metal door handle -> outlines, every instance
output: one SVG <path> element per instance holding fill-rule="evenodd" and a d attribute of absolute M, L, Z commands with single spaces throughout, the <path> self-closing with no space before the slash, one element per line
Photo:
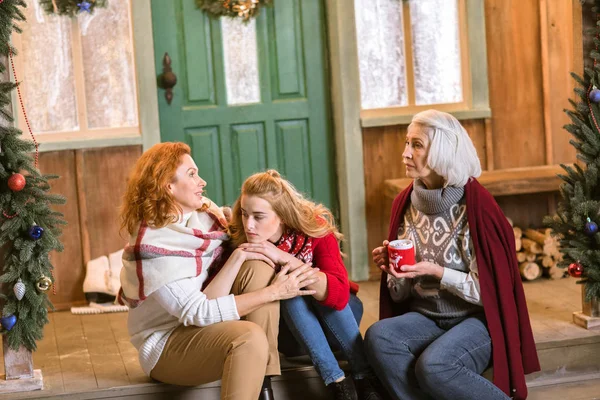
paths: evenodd
<path fill-rule="evenodd" d="M 173 87 L 177 84 L 177 79 L 176 75 L 172 72 L 171 63 L 171 58 L 166 51 L 163 58 L 163 72 L 158 77 L 158 86 L 163 89 L 165 89 L 165 97 L 167 104 L 171 104 L 173 97 Z"/>

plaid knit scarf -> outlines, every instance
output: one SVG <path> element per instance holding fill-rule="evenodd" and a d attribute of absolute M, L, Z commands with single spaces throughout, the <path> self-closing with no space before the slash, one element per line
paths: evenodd
<path fill-rule="evenodd" d="M 170 224 L 162 228 L 153 228 L 148 226 L 146 222 L 142 221 L 139 228 L 131 238 L 123 253 L 123 267 L 121 271 L 121 288 L 118 299 L 121 304 L 125 304 L 132 308 L 139 306 L 148 296 L 163 286 L 177 280 L 186 278 L 199 276 L 203 270 L 210 267 L 223 254 L 222 242 L 229 239 L 224 230 L 227 223 L 220 209 L 211 203 L 211 207 L 204 212 L 197 211 L 193 212 L 186 226 L 179 224 Z"/>

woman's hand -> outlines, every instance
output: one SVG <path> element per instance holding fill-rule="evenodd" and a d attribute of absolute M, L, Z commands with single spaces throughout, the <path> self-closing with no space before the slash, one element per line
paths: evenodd
<path fill-rule="evenodd" d="M 232 220 L 232 210 L 231 208 L 227 206 L 223 206 L 221 209 L 226 220 L 229 224 Z"/>
<path fill-rule="evenodd" d="M 386 266 L 389 264 L 388 249 L 387 247 L 389 243 L 389 241 L 385 240 L 383 242 L 383 246 L 378 247 L 373 250 L 372 253 L 372 257 L 375 264 L 379 267 Z"/>
<path fill-rule="evenodd" d="M 438 280 L 442 279 L 444 268 L 434 263 L 427 261 L 422 261 L 413 265 L 403 265 L 400 267 L 400 271 L 396 271 L 392 263 L 385 266 L 380 266 L 381 269 L 387 273 L 398 279 L 405 278 L 412 279 L 421 276 L 432 276 Z"/>
<path fill-rule="evenodd" d="M 275 268 L 275 263 L 268 257 L 263 254 L 254 252 L 247 252 L 242 249 L 238 248 L 233 251 L 232 256 L 240 257 L 243 261 L 254 260 L 258 260 L 262 261 L 266 263 L 273 268 Z"/>
<path fill-rule="evenodd" d="M 318 268 L 312 268 L 311 263 L 307 264 L 304 264 L 300 267 L 295 269 L 293 272 L 289 272 L 290 267 L 288 265 L 284 266 L 268 288 L 273 289 L 272 296 L 272 301 L 289 299 L 301 295 L 303 296 L 315 294 L 315 290 L 305 290 L 301 289 L 316 282 L 318 278 L 317 277 Z"/>
<path fill-rule="evenodd" d="M 241 249 L 248 254 L 259 254 L 264 256 L 270 259 L 274 263 L 278 265 L 284 265 L 290 262 L 294 257 L 288 253 L 276 247 L 275 245 L 268 241 L 260 243 L 244 243 L 239 246 L 238 249 Z"/>

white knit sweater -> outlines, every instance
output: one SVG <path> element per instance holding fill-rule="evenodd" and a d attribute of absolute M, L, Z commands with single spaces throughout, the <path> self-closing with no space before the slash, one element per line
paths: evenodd
<path fill-rule="evenodd" d="M 132 343 L 138 351 L 140 364 L 144 372 L 149 376 L 152 370 L 156 365 L 172 332 L 180 325 L 188 326 L 193 325 L 201 327 L 224 321 L 240 319 L 233 295 L 224 296 L 210 301 L 201 291 L 202 286 L 208 275 L 208 268 L 206 268 L 196 277 L 181 279 L 170 283 L 153 292 L 140 306 L 129 310 L 128 323 L 128 328 Z M 184 214 L 178 224 L 186 226 L 192 213 Z"/>
<path fill-rule="evenodd" d="M 199 276 L 175 281 L 162 287 L 154 292 L 139 306 L 129 311 L 128 328 L 132 343 L 139 352 L 139 361 L 144 372 L 149 375 L 157 363 L 168 339 L 172 332 L 181 324 L 188 326 L 192 325 L 201 327 L 224 321 L 240 319 L 236 306 L 234 295 L 230 295 L 210 300 L 200 290 L 207 277 L 206 269 Z"/>

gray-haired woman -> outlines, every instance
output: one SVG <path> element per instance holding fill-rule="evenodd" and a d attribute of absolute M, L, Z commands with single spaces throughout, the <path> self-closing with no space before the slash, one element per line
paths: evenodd
<path fill-rule="evenodd" d="M 367 331 L 365 339 L 368 357 L 379 378 L 394 397 L 400 399 L 507 399 L 509 395 L 516 399 L 525 399 L 527 394 L 524 374 L 540 370 L 518 268 L 512 229 L 492 196 L 474 179 L 481 174 L 480 163 L 474 146 L 466 131 L 452 115 L 434 110 L 428 110 L 414 115 L 407 132 L 406 147 L 402 155 L 407 175 L 415 181 L 396 197 L 392 207 L 388 240 L 410 239 L 415 246 L 416 265 L 400 265 L 397 271 L 390 263 L 386 241 L 373 251 L 373 260 L 382 270 L 380 298 L 380 320 Z M 480 375 L 491 364 L 494 368 L 494 385 Z"/>

